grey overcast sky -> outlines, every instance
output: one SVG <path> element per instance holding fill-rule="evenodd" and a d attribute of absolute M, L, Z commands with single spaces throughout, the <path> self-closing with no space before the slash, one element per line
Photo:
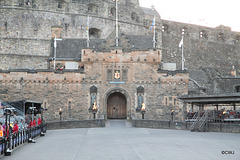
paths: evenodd
<path fill-rule="evenodd" d="M 221 25 L 221 24 L 227 26 L 231 27 L 233 31 L 240 31 L 240 16 L 239 10 L 240 0 L 139 0 L 141 6 L 150 8 L 153 5 L 163 19 L 176 21 L 195 24 L 206 26 L 215 27 Z"/>

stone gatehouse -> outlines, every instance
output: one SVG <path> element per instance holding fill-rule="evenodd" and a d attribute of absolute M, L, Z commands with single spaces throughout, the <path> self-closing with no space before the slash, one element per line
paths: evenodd
<path fill-rule="evenodd" d="M 161 51 L 157 49 L 146 51 L 123 52 L 121 49 L 117 48 L 107 52 L 96 52 L 90 49 L 85 49 L 82 53 L 82 61 L 78 63 L 85 67 L 75 70 L 13 70 L 0 73 L 0 78 L 1 98 L 9 100 L 32 99 L 44 102 L 43 107 L 48 109 L 45 113 L 46 120 L 50 121 L 59 119 L 59 110 L 62 109 L 62 117 L 64 120 L 85 119 L 89 119 L 93 118 L 92 109 L 95 100 L 97 108 L 98 106 L 97 118 L 129 118 L 133 116 L 137 118 L 141 118 L 140 108 L 144 102 L 146 106 L 146 110 L 145 119 L 171 119 L 171 109 L 174 109 L 175 119 L 182 120 L 186 111 L 183 106 L 178 100 L 177 97 L 188 93 L 189 76 L 187 71 L 164 71 L 159 69 L 159 64 L 161 60 Z M 66 62 L 60 62 L 64 64 Z"/>

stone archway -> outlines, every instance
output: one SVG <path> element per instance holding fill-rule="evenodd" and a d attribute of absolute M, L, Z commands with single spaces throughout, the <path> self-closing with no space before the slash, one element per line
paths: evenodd
<path fill-rule="evenodd" d="M 91 39 L 100 39 L 101 37 L 101 30 L 100 30 L 96 28 L 90 28 L 89 31 L 89 35 Z"/>
<path fill-rule="evenodd" d="M 130 103 L 131 105 L 131 100 L 130 96 L 126 90 L 122 88 L 117 87 L 115 88 L 110 89 L 105 93 L 104 98 L 103 104 L 104 108 L 104 114 L 106 117 L 104 118 L 114 119 L 114 117 L 108 117 L 110 113 L 108 111 L 108 102 L 114 104 L 114 101 L 122 100 L 121 104 L 118 105 L 124 105 L 123 101 L 124 102 L 126 102 L 125 106 L 122 109 L 121 107 L 123 113 L 121 113 L 125 116 L 119 119 L 124 119 L 128 118 L 131 114 L 131 110 Z M 112 106 L 112 109 L 114 109 L 114 106 Z M 116 119 L 118 119 L 117 117 Z M 115 108 L 116 110 L 116 107 Z"/>
<path fill-rule="evenodd" d="M 127 101 L 125 95 L 121 94 L 123 93 L 117 92 L 113 92 L 115 93 L 110 94 L 107 100 L 107 115 L 109 119 L 126 119 L 127 117 Z"/>

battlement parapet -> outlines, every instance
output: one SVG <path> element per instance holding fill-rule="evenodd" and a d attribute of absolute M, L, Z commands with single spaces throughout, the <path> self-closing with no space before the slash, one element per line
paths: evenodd
<path fill-rule="evenodd" d="M 84 70 L 65 70 L 61 71 L 55 70 L 40 70 L 20 69 L 15 69 L 13 70 L 0 70 L 0 82 L 3 83 L 60 83 L 64 82 L 71 83 L 78 83 L 84 80 L 85 74 L 83 71 Z"/>
<path fill-rule="evenodd" d="M 98 16 L 113 19 L 115 19 L 116 15 L 116 5 L 114 1 L 110 0 L 91 0 L 87 1 L 81 0 L 50 0 L 52 1 L 46 0 L 28 0 L 24 2 L 23 0 L 22 1 L 16 0 L 2 0 L 0 3 L 0 8 L 19 9 L 23 9 L 41 11 L 45 11 L 56 12 L 64 14 L 82 14 L 87 15 Z M 119 4 L 118 5 L 119 13 L 123 13 L 125 14 L 120 14 L 119 19 L 120 20 L 132 21 L 134 23 L 140 23 L 147 22 L 143 19 L 147 18 L 147 16 L 143 16 L 145 11 L 139 5 L 139 4 L 138 0 L 122 0 L 117 3 Z M 154 14 L 159 15 L 155 11 Z"/>
<path fill-rule="evenodd" d="M 139 51 L 123 52 L 123 50 L 121 49 L 116 49 L 112 50 L 109 52 L 98 52 L 91 49 L 84 49 L 81 54 L 82 54 L 82 62 L 98 62 L 96 61 L 110 63 L 116 62 L 127 63 L 143 63 L 141 62 L 148 63 L 160 63 L 162 58 L 161 51 L 160 49 L 145 51 Z"/>
<path fill-rule="evenodd" d="M 185 38 L 196 39 L 198 39 L 202 41 L 208 41 L 229 44 L 240 44 L 240 32 L 234 31 L 231 30 L 231 27 L 221 25 L 214 28 L 205 26 L 191 24 L 179 22 L 172 21 L 166 20 L 162 20 L 162 28 L 163 36 L 166 37 L 170 37 L 174 36 L 179 37 L 180 40 L 183 34 Z"/>

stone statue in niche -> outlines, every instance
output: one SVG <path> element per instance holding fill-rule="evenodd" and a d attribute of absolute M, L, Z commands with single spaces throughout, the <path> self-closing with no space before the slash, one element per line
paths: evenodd
<path fill-rule="evenodd" d="M 89 110 L 91 110 L 94 104 L 94 102 L 97 102 L 97 97 L 96 99 L 97 95 L 97 87 L 96 86 L 92 86 L 90 89 L 90 98 L 91 96 L 90 102 L 90 106 Z"/>
<path fill-rule="evenodd" d="M 142 106 L 143 101 L 143 97 L 142 94 L 139 94 L 138 97 L 138 108 L 141 108 Z"/>
<path fill-rule="evenodd" d="M 94 92 L 91 96 L 91 106 L 95 105 L 94 104 L 95 101 L 96 103 L 96 94 Z"/>
<path fill-rule="evenodd" d="M 139 112 L 142 106 L 144 93 L 144 89 L 143 86 L 139 86 L 137 89 L 137 106 L 136 111 Z"/>

